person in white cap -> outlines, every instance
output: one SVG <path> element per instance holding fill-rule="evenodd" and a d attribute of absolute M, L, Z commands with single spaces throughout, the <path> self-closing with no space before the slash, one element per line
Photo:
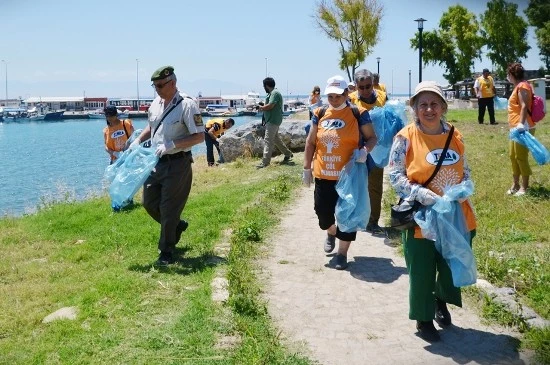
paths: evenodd
<path fill-rule="evenodd" d="M 416 87 L 414 95 L 410 98 L 410 104 L 414 112 L 414 122 L 407 125 L 395 137 L 390 154 L 389 169 L 389 181 L 399 197 L 409 201 L 417 201 L 425 206 L 433 205 L 438 197 L 444 194 L 444 189 L 472 178 L 465 155 L 465 147 L 461 133 L 446 122 L 447 104 L 440 87 L 433 81 L 423 81 Z M 461 290 L 453 285 L 452 274 L 445 260 L 435 247 L 435 242 L 424 238 L 418 226 L 403 231 L 402 238 L 405 258 L 409 276 L 409 318 L 417 321 L 416 327 L 420 337 L 430 342 L 438 341 L 440 337 L 433 323 L 434 317 L 441 326 L 451 325 L 451 316 L 446 303 L 462 307 Z M 475 235 L 476 221 L 470 200 L 464 200 L 460 205 L 471 240 Z M 452 133 L 448 150 L 438 172 L 436 166 L 450 133 Z"/>
<path fill-rule="evenodd" d="M 337 75 L 328 79 L 324 93 L 328 98 L 329 106 L 320 118 L 322 108 L 315 109 L 311 122 L 311 128 L 307 136 L 304 159 L 303 183 L 309 187 L 315 176 L 314 205 L 320 228 L 327 231 L 327 237 L 324 244 L 324 249 L 326 253 L 332 252 L 335 246 L 335 238 L 340 239 L 337 254 L 334 259 L 336 270 L 344 270 L 347 266 L 347 253 L 351 243 L 356 237 L 356 232 L 341 232 L 335 219 L 335 209 L 338 198 L 336 186 L 342 169 L 353 156 L 355 150 L 360 148 L 361 152 L 360 162 L 366 162 L 367 154 L 373 149 L 377 141 L 369 114 L 364 108 L 358 106 L 359 118 L 356 117 L 354 111 L 348 101 L 348 85 L 344 78 Z"/>

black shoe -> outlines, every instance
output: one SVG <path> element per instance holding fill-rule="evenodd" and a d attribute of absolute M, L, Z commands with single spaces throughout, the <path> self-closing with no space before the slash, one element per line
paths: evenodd
<path fill-rule="evenodd" d="M 176 229 L 176 244 L 179 242 L 182 234 L 188 227 L 188 222 L 184 220 L 180 220 Z"/>
<path fill-rule="evenodd" d="M 436 308 L 435 319 L 438 324 L 442 326 L 447 326 L 451 325 L 451 316 L 449 311 L 448 310 L 446 303 L 438 298 L 436 298 Z"/>
<path fill-rule="evenodd" d="M 289 155 L 291 156 L 285 156 L 283 160 L 283 163 L 287 163 L 291 161 L 293 157 L 293 154 Z"/>
<path fill-rule="evenodd" d="M 324 251 L 327 253 L 329 253 L 333 251 L 335 247 L 335 241 L 336 237 L 327 233 L 327 237 L 324 243 Z"/>
<path fill-rule="evenodd" d="M 335 269 L 338 270 L 344 270 L 346 269 L 348 265 L 347 261 L 347 257 L 343 255 L 339 254 L 338 253 L 335 257 Z"/>
<path fill-rule="evenodd" d="M 171 252 L 161 252 L 159 256 L 159 257 L 155 263 L 155 266 L 167 266 L 175 262 L 173 255 Z"/>
<path fill-rule="evenodd" d="M 261 163 L 255 167 L 258 169 L 261 169 L 266 167 L 269 166 L 262 163 Z"/>
<path fill-rule="evenodd" d="M 376 223 L 369 223 L 366 228 L 366 231 L 371 233 L 374 234 L 383 234 L 385 233 L 383 228 L 381 227 Z"/>
<path fill-rule="evenodd" d="M 440 341 L 440 336 L 433 323 L 433 321 L 417 321 L 416 326 L 416 327 L 418 331 L 418 336 L 428 342 L 436 342 Z"/>
<path fill-rule="evenodd" d="M 489 124 L 493 125 L 497 125 L 500 123 L 496 122 L 492 122 Z"/>
<path fill-rule="evenodd" d="M 484 122 L 482 121 L 478 121 L 479 124 L 484 124 Z"/>

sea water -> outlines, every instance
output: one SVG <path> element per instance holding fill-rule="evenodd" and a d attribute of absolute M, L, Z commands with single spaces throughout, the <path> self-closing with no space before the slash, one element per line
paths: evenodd
<path fill-rule="evenodd" d="M 109 155 L 104 151 L 103 131 L 105 120 L 97 119 L 68 119 L 63 121 L 6 122 L 0 123 L 0 165 L 2 172 L 2 188 L 0 196 L 0 218 L 4 216 L 19 216 L 23 214 L 32 213 L 42 204 L 70 199 L 81 200 L 95 195 L 106 194 L 107 190 L 103 183 L 103 173 L 109 162 Z M 236 127 L 258 119 L 254 117 L 234 117 Z M 192 149 L 194 155 L 205 155 L 205 144 L 201 143 Z M 134 119 L 133 123 L 136 129 L 145 128 L 147 121 L 143 119 Z M 203 118 L 205 123 L 211 118 Z"/>

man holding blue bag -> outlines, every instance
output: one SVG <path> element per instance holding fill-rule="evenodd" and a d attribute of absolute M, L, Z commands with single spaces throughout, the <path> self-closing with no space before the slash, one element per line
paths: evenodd
<path fill-rule="evenodd" d="M 192 170 L 191 165 L 193 161 L 191 151 L 191 147 L 204 141 L 204 128 L 200 110 L 194 99 L 179 91 L 176 85 L 177 79 L 172 66 L 163 66 L 156 70 L 151 77 L 152 84 L 158 95 L 154 100 L 148 112 L 148 124 L 138 138 L 131 144 L 130 148 L 136 148 L 141 142 L 150 138 L 152 147 L 159 158 L 157 165 L 145 182 L 143 188 L 143 205 L 150 216 L 160 224 L 161 228 L 158 246 L 160 253 L 156 265 L 164 266 L 175 262 L 174 251 L 183 231 L 187 229 L 187 223 L 180 218 L 188 198 L 192 183 Z"/>

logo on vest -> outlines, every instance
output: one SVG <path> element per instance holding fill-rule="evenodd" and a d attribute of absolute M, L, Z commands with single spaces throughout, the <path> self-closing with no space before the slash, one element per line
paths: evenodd
<path fill-rule="evenodd" d="M 345 126 L 345 122 L 339 119 L 328 119 L 321 122 L 321 127 L 325 129 L 330 129 L 334 130 L 344 128 Z"/>
<path fill-rule="evenodd" d="M 111 136 L 113 139 L 121 137 L 125 135 L 125 134 L 124 130 L 118 130 L 114 132 L 113 132 Z"/>
<path fill-rule="evenodd" d="M 448 149 L 446 155 L 442 156 L 443 149 L 436 149 L 429 152 L 426 157 L 426 161 L 430 164 L 436 166 L 440 158 L 443 158 L 442 166 L 448 166 L 456 164 L 460 159 L 460 155 L 453 150 Z"/>

